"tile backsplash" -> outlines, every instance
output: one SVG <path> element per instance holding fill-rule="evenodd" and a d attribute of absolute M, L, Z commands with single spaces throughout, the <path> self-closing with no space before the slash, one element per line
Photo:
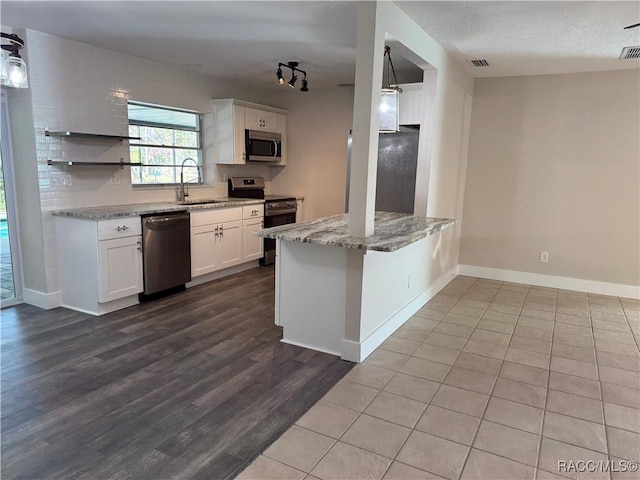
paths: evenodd
<path fill-rule="evenodd" d="M 45 249 L 44 256 L 48 292 L 58 290 L 55 221 L 50 212 L 55 209 L 138 203 L 174 201 L 175 188 L 135 188 L 131 185 L 130 168 L 113 165 L 83 166 L 48 165 L 48 161 L 129 162 L 128 142 L 108 139 L 83 139 L 46 136 L 45 130 L 117 135 L 128 135 L 127 101 L 132 100 L 193 110 L 211 115 L 211 99 L 235 96 L 241 98 L 242 92 L 221 91 L 210 78 L 184 70 L 31 30 L 26 30 L 37 169 Z M 203 159 L 206 185 L 190 188 L 191 198 L 214 198 L 227 196 L 226 177 L 233 175 L 263 175 L 269 181 L 269 167 L 217 167 L 213 160 L 212 129 L 203 127 Z"/>

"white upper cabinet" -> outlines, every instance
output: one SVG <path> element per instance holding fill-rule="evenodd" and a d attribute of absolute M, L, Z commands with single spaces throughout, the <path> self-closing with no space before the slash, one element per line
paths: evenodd
<path fill-rule="evenodd" d="M 216 163 L 223 164 L 246 164 L 245 137 L 245 130 L 254 130 L 281 134 L 282 148 L 282 154 L 281 161 L 276 165 L 286 165 L 286 111 L 274 107 L 264 106 L 235 99 L 213 100 L 215 152 Z"/>
<path fill-rule="evenodd" d="M 245 129 L 269 132 L 279 132 L 278 127 L 278 115 L 277 113 L 245 107 Z"/>

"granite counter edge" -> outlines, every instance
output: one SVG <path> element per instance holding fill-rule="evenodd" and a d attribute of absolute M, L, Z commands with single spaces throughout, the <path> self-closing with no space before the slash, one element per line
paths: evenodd
<path fill-rule="evenodd" d="M 440 219 L 427 227 L 428 228 L 417 231 L 412 234 L 400 239 L 376 240 L 375 243 L 367 243 L 366 239 L 362 239 L 352 238 L 340 240 L 336 240 L 317 238 L 298 237 L 282 233 L 273 233 L 261 234 L 255 235 L 265 238 L 288 241 L 346 248 L 384 252 L 394 252 L 402 248 L 417 242 L 431 235 L 444 230 L 456 224 L 458 220 L 452 219 Z"/>
<path fill-rule="evenodd" d="M 69 217 L 92 220 L 104 220 L 129 217 L 167 212 L 193 211 L 234 207 L 238 207 L 249 205 L 263 204 L 265 200 L 257 199 L 249 199 L 245 200 L 232 200 L 224 202 L 196 204 L 197 205 L 182 205 L 171 203 L 160 203 L 155 206 L 151 204 L 112 206 L 114 207 L 94 207 L 53 210 L 49 212 L 54 216 Z M 94 210 L 114 208 L 113 212 L 96 211 Z M 116 210 L 121 207 L 121 210 Z"/>

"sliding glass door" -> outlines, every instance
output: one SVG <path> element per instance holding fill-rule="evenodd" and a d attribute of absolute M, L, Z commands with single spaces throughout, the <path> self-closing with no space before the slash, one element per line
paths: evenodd
<path fill-rule="evenodd" d="M 22 298 L 18 241 L 16 225 L 17 213 L 15 203 L 14 179 L 11 158 L 11 151 L 6 93 L 2 90 L 1 95 L 2 104 L 0 159 L 0 307 L 13 305 L 20 302 Z"/>

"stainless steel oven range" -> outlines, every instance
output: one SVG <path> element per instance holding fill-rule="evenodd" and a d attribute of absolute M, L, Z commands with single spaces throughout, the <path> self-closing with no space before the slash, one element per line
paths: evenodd
<path fill-rule="evenodd" d="M 265 187 L 264 178 L 260 177 L 232 177 L 228 179 L 228 196 L 232 198 L 242 198 L 265 199 L 264 218 L 264 227 L 267 228 L 296 222 L 297 202 L 295 197 L 283 195 L 265 195 L 264 190 Z M 270 265 L 274 263 L 275 259 L 275 240 L 269 239 L 264 239 L 264 255 L 260 262 L 261 265 Z"/>

